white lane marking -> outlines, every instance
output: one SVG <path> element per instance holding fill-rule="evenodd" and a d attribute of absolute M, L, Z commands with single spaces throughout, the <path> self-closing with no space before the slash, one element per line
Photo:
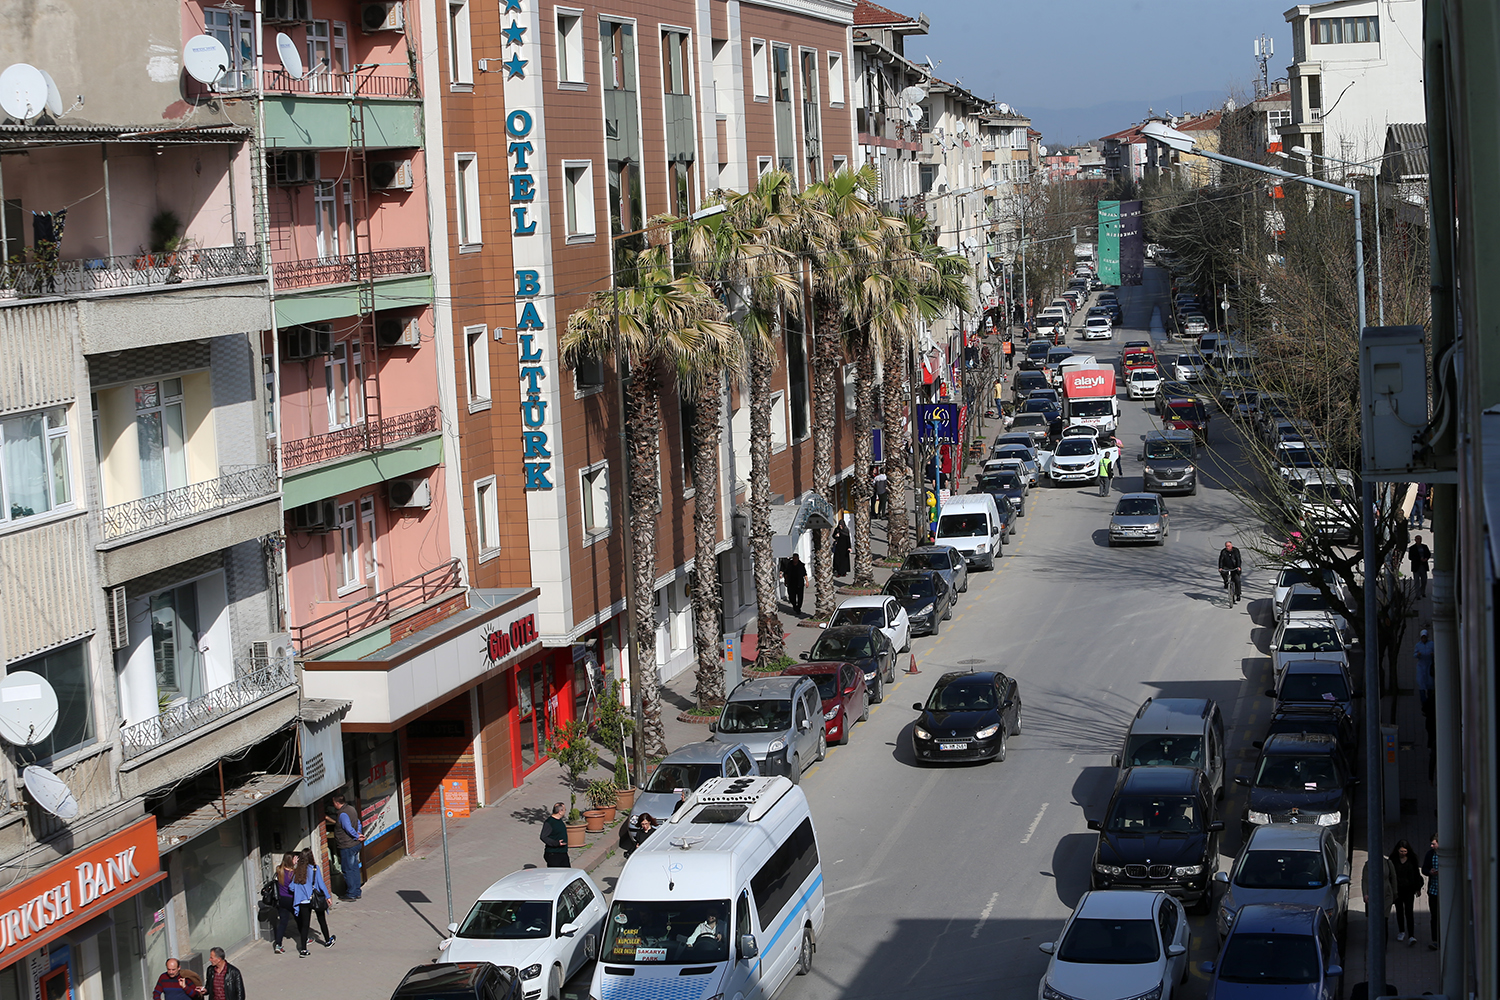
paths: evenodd
<path fill-rule="evenodd" d="M 1036 831 L 1049 804 L 1050 803 L 1043 803 L 1020 843 L 1024 844 L 1028 843 Z"/>
<path fill-rule="evenodd" d="M 880 879 L 873 880 L 825 893 L 825 897 L 829 897 L 857 890 L 878 883 Z"/>
<path fill-rule="evenodd" d="M 1070 756 L 1066 762 L 1068 764 L 1072 764 L 1076 758 L 1076 754 L 1070 754 Z"/>
<path fill-rule="evenodd" d="M 991 915 L 1000 894 L 999 892 L 993 893 L 988 902 L 981 912 L 979 921 L 974 926 L 971 932 L 971 939 L 977 939 L 984 925 Z"/>

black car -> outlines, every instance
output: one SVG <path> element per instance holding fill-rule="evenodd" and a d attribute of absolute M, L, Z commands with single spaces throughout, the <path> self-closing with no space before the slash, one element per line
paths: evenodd
<path fill-rule="evenodd" d="M 522 981 L 514 972 L 487 962 L 458 962 L 454 963 L 436 963 L 415 967 L 407 973 L 392 995 L 392 1000 L 519 1000 L 522 996 Z"/>
<path fill-rule="evenodd" d="M 1053 345 L 1052 340 L 1033 340 L 1027 345 L 1025 353 L 1019 363 L 1022 370 L 1040 370 L 1045 364 L 1047 355 Z"/>
<path fill-rule="evenodd" d="M 799 655 L 801 659 L 809 661 L 840 661 L 858 665 L 863 672 L 871 701 L 878 704 L 883 698 L 884 686 L 895 682 L 895 650 L 891 642 L 879 627 L 872 625 L 848 625 L 823 629 L 810 650 Z"/>
<path fill-rule="evenodd" d="M 1236 777 L 1236 783 L 1249 786 L 1248 805 L 1243 833 L 1247 839 L 1253 827 L 1273 823 L 1310 823 L 1334 828 L 1336 838 L 1346 845 L 1353 798 L 1353 782 L 1349 765 L 1336 737 L 1318 733 L 1280 733 L 1268 738 L 1261 747 L 1253 778 Z"/>
<path fill-rule="evenodd" d="M 1129 767 L 1121 772 L 1103 820 L 1090 820 L 1087 827 L 1100 833 L 1091 871 L 1091 889 L 1120 888 L 1162 890 L 1205 913 L 1212 903 L 1212 880 L 1218 857 L 1218 833 L 1225 825 L 1215 817 L 1214 794 L 1208 778 L 1199 768 L 1184 766 Z"/>
<path fill-rule="evenodd" d="M 1050 388 L 1050 384 L 1045 374 L 1038 369 L 1024 369 L 1013 373 L 1012 378 L 1012 399 L 1018 405 L 1025 401 L 1033 390 Z"/>
<path fill-rule="evenodd" d="M 1016 472 L 1008 470 L 992 473 L 980 473 L 976 478 L 975 490 L 989 493 L 996 498 L 997 507 L 1003 506 L 1002 500 L 1013 508 L 1017 517 L 1025 516 L 1027 486 Z M 1009 531 L 1015 531 L 1013 525 Z"/>
<path fill-rule="evenodd" d="M 1273 715 L 1267 733 L 1267 737 L 1284 733 L 1296 734 L 1315 733 L 1334 737 L 1344 751 L 1347 760 L 1352 760 L 1357 747 L 1357 728 L 1353 719 L 1341 704 L 1335 703 L 1323 704 L 1291 704 L 1279 706 Z M 1264 745 L 1261 741 L 1254 744 L 1258 750 Z"/>
<path fill-rule="evenodd" d="M 933 570 L 939 572 L 957 593 L 967 592 L 969 583 L 968 576 L 967 560 L 959 550 L 949 545 L 931 545 L 918 547 L 908 552 L 899 569 L 903 571 Z"/>
<path fill-rule="evenodd" d="M 925 704 L 915 703 L 913 708 L 921 713 L 912 728 L 913 749 L 918 763 L 973 760 L 1004 760 L 1007 753 L 1007 737 L 1022 732 L 1022 704 L 1016 681 L 998 671 L 948 673 L 939 678 Z"/>
<path fill-rule="evenodd" d="M 899 570 L 890 577 L 882 589 L 882 593 L 895 598 L 907 612 L 912 634 L 938 635 L 941 622 L 951 617 L 957 594 L 937 570 Z"/>

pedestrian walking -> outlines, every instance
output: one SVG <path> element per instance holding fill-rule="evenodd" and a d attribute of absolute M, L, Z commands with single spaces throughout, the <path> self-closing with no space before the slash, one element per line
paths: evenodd
<path fill-rule="evenodd" d="M 1416 946 L 1416 937 L 1414 919 L 1414 903 L 1424 884 L 1421 868 L 1408 841 L 1402 839 L 1397 842 L 1390 855 L 1390 862 L 1396 875 L 1395 908 L 1398 928 L 1397 941 L 1407 941 L 1409 946 Z"/>
<path fill-rule="evenodd" d="M 223 948 L 216 946 L 210 949 L 210 968 L 205 989 L 205 996 L 211 1000 L 245 1000 L 246 996 L 243 979 L 239 969 L 228 962 Z"/>
<path fill-rule="evenodd" d="M 347 901 L 358 900 L 362 895 L 362 864 L 361 851 L 363 844 L 362 824 L 359 815 L 352 805 L 348 803 L 344 794 L 340 791 L 332 796 L 337 822 L 335 832 L 335 843 L 345 887 L 340 899 Z"/>
<path fill-rule="evenodd" d="M 839 577 L 847 576 L 851 570 L 851 554 L 852 542 L 850 532 L 845 517 L 841 514 L 838 523 L 833 533 L 833 570 L 834 576 Z"/>
<path fill-rule="evenodd" d="M 1422 863 L 1422 870 L 1427 879 L 1426 892 L 1429 913 L 1430 935 L 1429 950 L 1437 950 L 1439 946 L 1439 929 L 1440 919 L 1439 910 L 1438 855 L 1439 841 L 1435 832 L 1430 839 L 1430 847 Z"/>
<path fill-rule="evenodd" d="M 1430 494 L 1430 484 L 1423 482 L 1415 483 L 1415 493 L 1413 505 L 1408 522 L 1409 527 L 1420 528 L 1424 526 L 1426 508 Z"/>
<path fill-rule="evenodd" d="M 1014 346 L 1011 339 L 1008 336 L 1002 343 L 1001 349 L 1004 359 L 1006 369 L 1011 370 L 1014 365 Z M 997 399 L 999 395 L 998 386 L 997 386 Z"/>
<path fill-rule="evenodd" d="M 1232 542 L 1225 541 L 1224 549 L 1218 555 L 1218 569 L 1224 582 L 1225 589 L 1231 592 L 1232 604 L 1236 604 L 1240 598 L 1240 581 L 1242 570 L 1242 560 L 1240 552 L 1233 546 Z"/>
<path fill-rule="evenodd" d="M 159 977 L 152 993 L 153 1000 L 197 1000 L 201 995 L 201 981 L 195 972 L 182 969 L 178 958 L 168 958 L 165 963 L 165 970 Z"/>
<path fill-rule="evenodd" d="M 572 867 L 568 851 L 568 842 L 566 824 L 563 819 L 565 806 L 561 801 L 553 805 L 550 815 L 543 823 L 540 838 L 544 845 L 544 861 L 548 868 L 565 868 Z"/>
<path fill-rule="evenodd" d="M 328 888 L 319 868 L 315 864 L 312 849 L 303 849 L 297 857 L 291 885 L 296 921 L 299 955 L 305 958 L 310 954 L 307 947 L 310 935 L 312 919 L 316 916 L 323 936 L 322 947 L 329 948 L 335 944 L 337 938 L 329 932 L 327 920 L 328 898 Z"/>
<path fill-rule="evenodd" d="M 882 517 L 886 515 L 888 499 L 889 479 L 882 466 L 872 467 L 872 483 L 873 491 L 871 517 Z"/>
<path fill-rule="evenodd" d="M 1435 713 L 1433 704 L 1435 648 L 1428 629 L 1423 628 L 1414 647 L 1415 677 L 1421 710 L 1426 722 L 1429 750 L 1435 749 Z"/>
<path fill-rule="evenodd" d="M 293 852 L 288 852 L 283 855 L 281 862 L 274 871 L 273 880 L 275 892 L 276 922 L 273 950 L 274 954 L 281 954 L 285 951 L 283 943 L 288 926 L 294 922 L 296 918 L 291 884 L 298 856 Z"/>
<path fill-rule="evenodd" d="M 1425 597 L 1430 565 L 1432 554 L 1430 548 L 1424 544 L 1422 535 L 1418 534 L 1414 538 L 1414 544 L 1407 550 L 1411 571 L 1418 587 L 1417 598 Z"/>
<path fill-rule="evenodd" d="M 1109 496 L 1111 488 L 1111 480 L 1114 473 L 1113 465 L 1109 456 L 1106 452 L 1100 458 L 1098 468 L 1099 496 Z"/>
<path fill-rule="evenodd" d="M 1385 912 L 1379 915 L 1382 922 L 1382 937 L 1388 937 L 1388 915 L 1396 894 L 1395 871 L 1390 857 L 1383 857 L 1379 859 L 1382 867 Z M 1368 910 L 1368 876 L 1371 862 L 1368 858 L 1361 876 L 1361 886 L 1362 896 L 1367 908 L 1367 918 L 1369 917 Z"/>
<path fill-rule="evenodd" d="M 802 613 L 807 575 L 806 566 L 802 561 L 799 553 L 794 552 L 789 559 L 785 560 L 783 566 L 783 578 L 787 591 L 788 603 L 798 614 Z"/>

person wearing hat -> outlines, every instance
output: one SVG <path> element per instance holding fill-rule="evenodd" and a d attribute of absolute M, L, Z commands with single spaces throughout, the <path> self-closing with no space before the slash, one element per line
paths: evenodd
<path fill-rule="evenodd" d="M 1425 721 L 1430 752 L 1435 749 L 1435 714 L 1433 701 L 1435 648 L 1428 629 L 1424 628 L 1420 633 L 1418 640 L 1414 647 L 1416 683 L 1422 713 Z"/>

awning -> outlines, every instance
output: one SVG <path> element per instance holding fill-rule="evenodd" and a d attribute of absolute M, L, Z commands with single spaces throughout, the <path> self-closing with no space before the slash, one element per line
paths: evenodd
<path fill-rule="evenodd" d="M 178 818 L 158 828 L 158 847 L 162 855 L 204 834 L 302 780 L 302 775 L 259 774 L 221 796 L 217 796 Z"/>
<path fill-rule="evenodd" d="M 836 521 L 837 513 L 831 503 L 815 490 L 809 490 L 793 502 L 771 506 L 769 511 L 774 555 L 779 558 L 789 557 L 795 549 L 803 532 L 809 530 L 832 530 Z"/>

